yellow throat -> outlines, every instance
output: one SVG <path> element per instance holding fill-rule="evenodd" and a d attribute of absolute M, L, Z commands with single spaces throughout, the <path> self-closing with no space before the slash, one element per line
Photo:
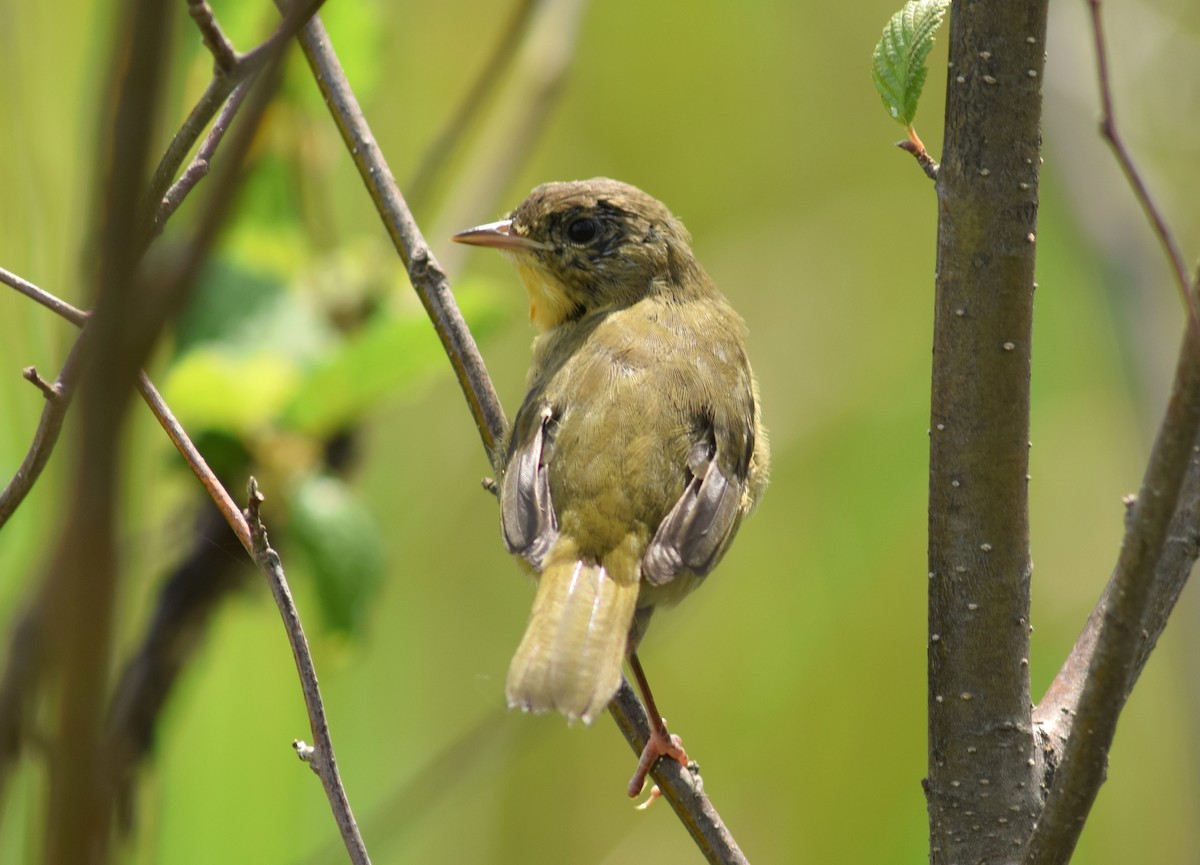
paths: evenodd
<path fill-rule="evenodd" d="M 529 314 L 531 322 L 542 331 L 559 325 L 572 311 L 573 307 L 559 281 L 545 269 L 525 255 L 513 255 L 512 258 L 520 278 L 528 293 L 530 305 Z"/>

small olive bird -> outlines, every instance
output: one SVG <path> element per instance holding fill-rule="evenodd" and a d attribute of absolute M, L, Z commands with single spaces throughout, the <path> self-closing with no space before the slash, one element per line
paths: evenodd
<path fill-rule="evenodd" d="M 538 328 L 525 396 L 507 441 L 500 444 L 504 468 L 498 484 L 502 533 L 507 549 L 540 575 L 532 613 L 507 675 L 508 705 L 539 713 L 552 709 L 589 724 L 607 705 L 621 683 L 621 662 L 627 657 L 642 692 L 653 730 L 629 789 L 636 797 L 657 757 L 669 755 L 686 764 L 686 756 L 659 714 L 635 652 L 656 605 L 677 603 L 715 567 L 767 484 L 768 450 L 755 381 L 745 349 L 744 325 L 692 254 L 689 233 L 664 205 L 635 187 L 606 178 L 540 185 L 505 219 L 456 234 L 455 241 L 498 249 L 513 261 L 529 295 L 531 320 Z"/>

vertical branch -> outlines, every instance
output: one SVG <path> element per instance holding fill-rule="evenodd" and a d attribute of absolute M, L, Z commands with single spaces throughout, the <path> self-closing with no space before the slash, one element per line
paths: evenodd
<path fill-rule="evenodd" d="M 945 148 L 937 180 L 939 219 L 932 386 L 929 515 L 929 775 L 926 783 L 933 862 L 1008 861 L 1030 832 L 1037 803 L 1036 785 L 1031 784 L 1033 748 L 1028 668 L 1030 563 L 1027 488 L 1031 346 L 1046 0 L 993 4 L 956 1 L 951 8 Z"/>
<path fill-rule="evenodd" d="M 95 311 L 80 338 L 81 364 L 72 489 L 62 534 L 42 588 L 51 663 L 59 675 L 60 695 L 50 757 L 45 863 L 95 863 L 107 861 L 110 814 L 101 735 L 113 636 L 112 618 L 118 586 L 115 528 L 119 493 L 121 434 L 137 372 L 156 334 L 126 314 L 137 305 L 134 273 L 139 255 L 136 235 L 141 213 L 139 194 L 148 178 L 148 159 L 171 22 L 169 7 L 154 0 L 133 0 L 125 5 L 110 91 L 112 99 L 102 136 L 99 251 Z"/>

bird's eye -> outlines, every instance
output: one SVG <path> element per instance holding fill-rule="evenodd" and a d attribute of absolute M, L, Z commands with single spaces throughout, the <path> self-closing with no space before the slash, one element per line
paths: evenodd
<path fill-rule="evenodd" d="M 587 243 L 594 239 L 597 233 L 597 225 L 594 219 L 586 217 L 581 217 L 571 222 L 567 227 L 567 236 L 572 242 L 580 244 Z"/>

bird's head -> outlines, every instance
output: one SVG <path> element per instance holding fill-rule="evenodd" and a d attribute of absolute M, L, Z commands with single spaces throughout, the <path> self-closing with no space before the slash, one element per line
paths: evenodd
<path fill-rule="evenodd" d="M 656 291 L 676 293 L 697 282 L 694 276 L 698 268 L 690 249 L 690 237 L 684 227 L 660 202 L 633 186 L 604 177 L 590 180 L 544 184 L 535 188 L 505 219 L 461 232 L 452 238 L 459 242 L 498 249 L 511 257 L 530 296 L 530 318 L 540 329 L 549 329 L 598 309 L 624 307 Z"/>

